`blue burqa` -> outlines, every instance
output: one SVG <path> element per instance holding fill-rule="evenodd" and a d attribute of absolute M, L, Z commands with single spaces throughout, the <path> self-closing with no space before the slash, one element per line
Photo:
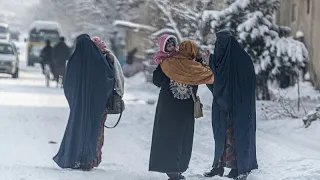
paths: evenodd
<path fill-rule="evenodd" d="M 97 158 L 97 144 L 99 131 L 103 113 L 106 107 L 107 101 L 114 87 L 114 70 L 112 65 L 94 44 L 88 35 L 84 34 L 77 37 L 76 48 L 67 65 L 67 69 L 64 81 L 64 92 L 70 108 L 70 113 L 68 122 L 62 142 L 58 154 L 52 159 L 62 168 L 76 168 L 81 165 L 89 164 Z"/>
<path fill-rule="evenodd" d="M 219 163 L 220 159 L 224 152 L 226 143 L 227 125 L 227 120 L 228 111 L 234 127 L 235 148 L 238 172 L 240 174 L 244 174 L 248 173 L 252 170 L 258 168 L 256 156 L 256 102 L 255 97 L 256 79 L 255 72 L 252 60 L 250 57 L 231 34 L 229 31 L 221 31 L 216 34 L 217 38 L 214 53 L 210 58 L 210 66 L 214 73 L 215 79 L 213 86 L 208 85 L 209 89 L 212 91 L 214 98 L 212 106 L 212 123 L 215 141 L 215 151 L 214 164 Z"/>

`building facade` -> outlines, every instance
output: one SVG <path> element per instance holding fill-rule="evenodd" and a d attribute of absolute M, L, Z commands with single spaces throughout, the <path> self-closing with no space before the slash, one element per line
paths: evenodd
<path fill-rule="evenodd" d="M 319 32 L 320 26 L 320 0 L 280 0 L 281 4 L 276 18 L 278 24 L 287 26 L 291 27 L 292 31 L 292 35 L 295 36 L 298 31 L 303 32 L 306 46 L 309 52 L 309 67 L 310 76 L 311 80 L 316 88 L 320 90 L 320 36 Z"/>

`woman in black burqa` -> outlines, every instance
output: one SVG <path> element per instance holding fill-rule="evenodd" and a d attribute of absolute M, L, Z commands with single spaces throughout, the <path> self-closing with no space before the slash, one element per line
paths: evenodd
<path fill-rule="evenodd" d="M 212 106 L 212 121 L 215 143 L 215 153 L 212 171 L 203 174 L 207 177 L 211 177 L 217 175 L 222 176 L 224 173 L 224 167 L 232 168 L 227 177 L 236 179 L 242 175 L 246 175 L 252 170 L 258 168 L 256 156 L 256 102 L 255 98 L 256 80 L 255 72 L 252 60 L 229 31 L 226 30 L 216 33 L 217 39 L 215 46 L 214 54 L 210 56 L 209 64 L 215 75 L 215 81 L 213 85 L 207 85 L 213 94 L 214 98 Z"/>
<path fill-rule="evenodd" d="M 62 142 L 58 153 L 53 159 L 59 167 L 86 170 L 90 170 L 93 168 L 98 166 L 101 161 L 101 149 L 103 142 L 103 123 L 106 117 L 104 112 L 106 108 L 107 101 L 111 94 L 114 88 L 114 71 L 112 63 L 110 63 L 93 42 L 88 35 L 84 34 L 77 37 L 76 48 L 74 52 L 68 61 L 66 73 L 64 81 L 64 92 L 70 108 L 70 113 L 68 122 Z"/>

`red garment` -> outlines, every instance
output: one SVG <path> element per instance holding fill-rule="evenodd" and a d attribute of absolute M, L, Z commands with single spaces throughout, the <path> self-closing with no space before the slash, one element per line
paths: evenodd
<path fill-rule="evenodd" d="M 234 136 L 234 129 L 233 124 L 230 118 L 231 117 L 228 117 L 227 122 L 227 131 L 226 138 L 227 136 L 226 143 L 224 153 L 222 157 L 221 158 L 221 162 L 227 167 L 233 169 L 237 169 L 236 152 L 235 153 Z"/>
<path fill-rule="evenodd" d="M 97 141 L 96 159 L 92 160 L 90 164 L 86 165 L 80 165 L 80 169 L 89 171 L 90 170 L 94 168 L 94 167 L 98 167 L 101 162 L 102 158 L 102 148 L 104 141 L 104 126 L 107 116 L 106 110 L 102 117 L 100 125 L 100 130 Z"/>

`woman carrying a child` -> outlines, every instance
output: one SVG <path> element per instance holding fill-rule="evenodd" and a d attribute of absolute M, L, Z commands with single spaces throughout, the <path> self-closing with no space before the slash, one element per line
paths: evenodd
<path fill-rule="evenodd" d="M 186 178 L 181 174 L 187 170 L 191 156 L 193 142 L 194 128 L 194 102 L 192 96 L 192 92 L 195 96 L 199 84 L 213 84 L 213 75 L 212 71 L 201 63 L 202 59 L 198 47 L 195 42 L 188 40 L 182 42 L 179 46 L 179 51 L 177 51 L 177 42 L 175 36 L 163 35 L 159 40 L 160 51 L 156 54 L 155 61 L 158 65 L 153 75 L 153 82 L 156 86 L 161 88 L 157 105 L 154 123 L 150 158 L 149 165 L 149 170 L 157 172 L 166 173 L 170 180 L 180 180 Z"/>

